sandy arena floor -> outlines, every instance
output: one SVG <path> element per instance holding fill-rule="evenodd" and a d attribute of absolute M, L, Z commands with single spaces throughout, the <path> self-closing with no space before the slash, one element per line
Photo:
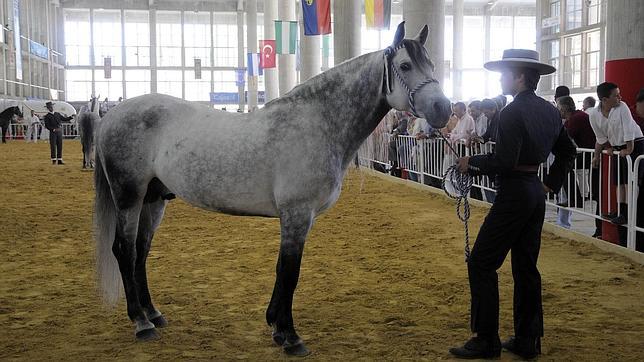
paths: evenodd
<path fill-rule="evenodd" d="M 103 307 L 95 289 L 91 224 L 93 199 L 92 172 L 82 172 L 79 141 L 64 141 L 66 166 L 50 165 L 48 143 L 28 144 L 17 140 L 0 146 L 0 181 L 2 186 L 0 208 L 0 360 L 226 360 L 241 359 L 258 361 L 286 359 L 279 348 L 273 346 L 263 316 L 272 291 L 279 240 L 278 220 L 227 216 L 196 209 L 179 200 L 172 201 L 156 237 L 148 264 L 150 287 L 155 301 L 170 323 L 157 342 L 136 343 L 123 301 L 114 311 Z M 468 336 L 469 289 L 463 255 L 463 228 L 455 216 L 453 202 L 430 193 L 402 187 L 353 170 L 348 176 L 338 205 L 317 220 L 305 248 L 301 277 L 294 304 L 296 327 L 312 352 L 310 360 L 449 360 L 448 347 L 462 343 Z M 644 361 L 644 267 L 591 246 L 545 234 L 540 259 L 543 284 L 545 329 L 542 360 Z M 500 272 L 502 338 L 512 333 L 512 279 L 508 260 Z M 476 233 L 487 210 L 474 209 L 472 227 Z M 516 359 L 504 351 L 502 360 Z"/>

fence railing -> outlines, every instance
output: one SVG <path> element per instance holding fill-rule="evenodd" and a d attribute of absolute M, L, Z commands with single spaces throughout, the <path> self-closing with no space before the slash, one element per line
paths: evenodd
<path fill-rule="evenodd" d="M 637 226 L 637 197 L 639 193 L 638 173 L 643 167 L 644 155 L 640 156 L 633 162 L 630 156 L 622 157 L 602 157 L 598 168 L 593 168 L 591 162 L 595 150 L 578 148 L 578 154 L 572 170 L 568 175 L 561 192 L 556 195 L 548 194 L 546 204 L 564 212 L 572 212 L 596 220 L 606 221 L 601 212 L 605 204 L 609 213 L 621 214 L 620 207 L 613 208 L 615 197 L 617 201 L 624 200 L 628 203 L 627 224 L 623 225 L 627 230 L 627 248 L 635 250 L 637 237 L 644 239 L 644 226 Z M 431 186 L 439 186 L 446 169 L 456 162 L 456 158 L 446 144 L 445 140 L 441 138 L 417 139 L 411 136 L 395 136 L 385 133 L 378 134 L 374 133 L 366 141 L 357 153 L 361 165 L 382 170 L 388 170 L 396 166 L 406 171 L 412 180 Z M 473 142 L 469 144 L 458 142 L 453 145 L 459 156 L 467 156 L 490 153 L 494 151 L 495 144 L 491 142 L 485 143 Z M 487 176 L 476 176 L 473 181 L 472 194 L 476 188 L 478 192 L 477 198 L 489 202 L 493 201 L 496 192 L 493 181 Z M 602 192 L 609 184 L 615 172 L 618 184 L 626 183 L 625 190 L 617 186 L 615 195 L 611 192 Z M 541 167 L 539 173 L 541 180 L 548 172 L 554 157 L 552 155 Z M 623 176 L 618 171 L 626 162 L 626 180 L 620 180 Z"/>
<path fill-rule="evenodd" d="M 27 133 L 28 125 L 24 123 L 11 123 L 8 132 L 8 138 L 16 140 L 17 139 L 25 139 Z M 78 128 L 76 124 L 70 123 L 63 123 L 61 126 L 64 139 L 71 139 L 79 137 Z M 44 134 L 44 138 L 48 138 L 48 130 L 41 125 L 41 137 L 43 137 L 42 134 Z"/>

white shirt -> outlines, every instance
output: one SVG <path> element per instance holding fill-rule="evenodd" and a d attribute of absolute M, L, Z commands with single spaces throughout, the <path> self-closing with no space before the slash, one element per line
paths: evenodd
<path fill-rule="evenodd" d="M 452 130 L 450 138 L 452 142 L 469 139 L 474 132 L 475 134 L 475 128 L 474 121 L 469 114 L 465 113 L 465 115 L 461 118 L 459 120 L 455 128 Z"/>
<path fill-rule="evenodd" d="M 32 126 L 34 124 L 40 123 L 40 120 L 37 115 L 33 115 L 31 121 Z"/>
<path fill-rule="evenodd" d="M 486 118 L 485 114 L 481 113 L 477 119 L 475 121 L 475 131 L 477 136 L 482 137 L 485 133 L 487 129 L 488 123 L 487 116 Z"/>
<path fill-rule="evenodd" d="M 611 109 L 607 118 L 601 113 L 601 103 L 596 107 L 588 109 L 589 118 L 591 126 L 596 136 L 597 143 L 602 144 L 608 142 L 613 146 L 623 146 L 627 142 L 643 137 L 642 131 L 634 120 L 628 107 L 625 102 L 620 102 L 620 105 Z"/>
<path fill-rule="evenodd" d="M 431 128 L 428 122 L 423 118 L 416 118 L 414 122 L 410 132 L 409 131 L 409 135 L 414 136 L 416 136 L 422 132 L 423 133 L 429 136 Z"/>

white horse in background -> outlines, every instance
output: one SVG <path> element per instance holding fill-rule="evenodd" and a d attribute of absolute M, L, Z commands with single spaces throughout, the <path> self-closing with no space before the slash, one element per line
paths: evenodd
<path fill-rule="evenodd" d="M 83 169 L 93 169 L 95 164 L 94 132 L 100 118 L 99 114 L 98 97 L 92 96 L 87 105 L 82 107 L 78 116 L 77 121 L 82 148 L 83 156 Z"/>
<path fill-rule="evenodd" d="M 153 305 L 148 288 L 145 264 L 154 232 L 161 222 L 167 202 L 176 195 L 194 206 L 234 215 L 250 215 L 280 218 L 281 241 L 273 293 L 266 314 L 266 321 L 273 329 L 273 340 L 289 355 L 307 355 L 308 349 L 295 331 L 292 313 L 293 296 L 299 277 L 301 259 L 306 237 L 316 217 L 337 202 L 347 168 L 360 146 L 391 108 L 413 112 L 436 128 L 444 127 L 450 114 L 450 103 L 433 77 L 434 68 L 424 47 L 428 31 L 426 25 L 414 39 L 404 39 L 404 24 L 400 23 L 391 47 L 349 60 L 311 79 L 257 111 L 245 114 L 213 110 L 206 106 L 159 94 L 146 95 L 127 100 L 109 112 L 101 121 L 96 133 L 95 216 L 97 247 L 97 266 L 105 300 L 112 303 L 117 301 L 121 290 L 125 291 L 128 317 L 135 323 L 135 336 L 141 340 L 159 338 L 156 328 L 164 327 L 167 323 L 163 315 Z"/>

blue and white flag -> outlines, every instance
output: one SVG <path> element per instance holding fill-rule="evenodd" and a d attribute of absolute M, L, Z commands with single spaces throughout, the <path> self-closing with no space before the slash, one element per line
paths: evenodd
<path fill-rule="evenodd" d="M 251 76 L 256 76 L 263 75 L 262 69 L 260 66 L 260 54 L 258 53 L 247 53 L 247 61 L 248 75 Z"/>

